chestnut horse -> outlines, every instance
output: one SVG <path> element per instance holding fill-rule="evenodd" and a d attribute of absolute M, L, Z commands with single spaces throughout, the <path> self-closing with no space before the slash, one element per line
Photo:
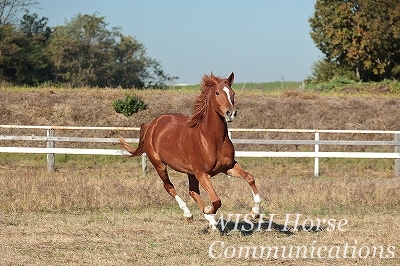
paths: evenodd
<path fill-rule="evenodd" d="M 234 92 L 231 87 L 234 79 L 234 72 L 226 79 L 214 76 L 211 72 L 210 76 L 204 74 L 201 84 L 201 92 L 197 98 L 194 107 L 194 112 L 191 117 L 181 114 L 165 114 L 156 118 L 150 123 L 145 123 L 141 126 L 139 143 L 136 149 L 130 146 L 122 137 L 120 141 L 123 148 L 133 156 L 139 156 L 145 152 L 164 184 L 166 191 L 176 200 L 183 212 L 184 217 L 190 222 L 193 218 L 192 214 L 185 203 L 179 196 L 169 178 L 167 171 L 167 166 L 179 172 L 187 173 L 189 181 L 189 193 L 202 211 L 211 228 L 215 230 L 217 223 L 214 216 L 222 204 L 214 189 L 210 178 L 219 173 L 224 173 L 231 176 L 244 178 L 251 187 L 255 206 L 251 209 L 254 215 L 260 214 L 260 204 L 261 200 L 253 176 L 242 168 L 234 159 L 234 147 L 228 135 L 227 122 L 233 122 L 237 113 L 234 103 Z M 205 206 L 200 196 L 199 184 L 208 194 L 213 206 Z"/>

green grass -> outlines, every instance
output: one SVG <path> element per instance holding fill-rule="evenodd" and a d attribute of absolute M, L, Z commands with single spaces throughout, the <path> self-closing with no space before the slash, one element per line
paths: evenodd
<path fill-rule="evenodd" d="M 246 83 L 233 83 L 232 88 L 237 92 L 250 92 L 267 93 L 269 94 L 291 89 L 297 89 L 303 83 L 299 82 L 295 82 L 285 81 L 283 83 L 280 81 L 276 81 L 274 82 L 262 82 L 256 83 L 252 82 Z M 200 84 L 193 84 L 195 85 L 173 86 L 169 87 L 168 90 L 186 92 L 197 92 L 200 88 Z"/>
<path fill-rule="evenodd" d="M 250 90 L 254 89 L 266 91 L 273 91 L 277 90 L 286 89 L 296 88 L 302 84 L 301 82 L 289 81 L 275 81 L 271 82 L 256 82 L 234 83 L 233 86 L 234 89 L 248 89 Z M 47 89 L 60 90 L 67 89 L 69 88 L 57 86 L 37 86 L 39 87 L 25 86 L 3 85 L 0 84 L 0 89 L 4 90 L 15 91 L 29 91 L 37 89 L 39 90 L 43 89 Z M 196 91 L 200 88 L 200 84 L 190 84 L 188 85 L 170 86 L 166 88 L 169 90 L 189 91 L 191 92 Z M 76 88 L 73 90 L 88 89 L 102 89 L 100 88 L 81 87 L 83 88 Z"/>
<path fill-rule="evenodd" d="M 283 82 L 279 81 L 275 81 L 275 82 L 249 83 L 243 83 L 233 84 L 233 89 L 237 90 L 241 90 L 245 91 L 250 90 L 255 90 L 267 93 L 279 92 L 280 91 L 291 89 L 297 89 L 303 83 L 299 82 L 295 82 L 285 81 Z"/>
<path fill-rule="evenodd" d="M 330 171 L 334 171 L 348 169 L 345 171 L 361 172 L 367 175 L 374 173 L 379 175 L 390 176 L 394 174 L 394 159 L 365 159 L 343 158 L 320 158 L 319 164 L 321 176 L 328 175 Z M 87 155 L 56 154 L 55 159 L 56 168 L 59 170 L 86 169 L 102 168 L 109 167 L 114 165 L 119 166 L 133 163 L 141 166 L 141 157 L 137 157 L 133 158 L 121 156 Z M 287 169 L 301 167 L 301 171 L 291 177 L 295 178 L 304 174 L 308 175 L 312 175 L 314 170 L 314 158 L 252 158 L 244 157 L 236 159 L 246 168 L 257 169 L 266 164 L 271 166 L 279 171 L 283 171 Z M 46 154 L 8 154 L 0 153 L 0 167 L 8 168 L 17 167 L 34 167 L 38 169 L 42 168 L 46 168 Z M 152 168 L 151 162 L 147 161 L 148 168 Z"/>
<path fill-rule="evenodd" d="M 400 94 L 400 82 L 396 80 L 386 80 L 379 82 L 359 82 L 341 77 L 339 77 L 327 82 L 314 83 L 310 83 L 306 85 L 307 90 L 327 93 L 354 93 L 366 95 L 389 94 Z"/>
<path fill-rule="evenodd" d="M 344 94 L 355 93 L 365 95 L 390 94 L 400 94 L 400 81 L 394 80 L 386 80 L 379 82 L 358 82 L 341 77 L 339 77 L 329 81 L 316 83 L 310 82 L 306 84 L 305 90 L 323 93 Z M 272 82 L 257 82 L 235 83 L 231 87 L 238 92 L 263 93 L 272 94 L 284 91 L 298 89 L 302 84 L 302 82 L 290 81 L 276 81 Z M 25 86 L 17 86 L 1 85 L 0 83 L 0 89 L 7 91 L 21 91 L 44 90 L 70 90 L 64 87 L 48 86 L 31 87 Z M 200 84 L 190 84 L 192 85 L 174 86 L 169 86 L 166 90 L 192 93 L 200 90 Z M 103 90 L 100 88 L 82 87 L 74 90 L 98 89 Z"/>

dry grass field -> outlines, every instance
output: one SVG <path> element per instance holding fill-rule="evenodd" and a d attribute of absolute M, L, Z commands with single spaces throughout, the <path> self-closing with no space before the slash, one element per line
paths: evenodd
<path fill-rule="evenodd" d="M 292 265 L 400 265 L 399 228 L 400 180 L 393 177 L 393 160 L 321 159 L 321 177 L 313 177 L 313 162 L 309 159 L 262 159 L 240 158 L 239 162 L 254 174 L 263 199 L 263 220 L 246 221 L 245 217 L 252 205 L 251 192 L 245 181 L 218 175 L 212 181 L 224 204 L 219 212 L 227 226 L 223 232 L 207 231 L 207 223 L 187 193 L 187 176 L 171 171 L 171 178 L 181 196 L 188 204 L 194 215 L 194 223 L 186 224 L 176 203 L 165 191 L 154 170 L 150 167 L 146 175 L 141 174 L 140 159 L 118 157 L 57 155 L 57 171 L 52 174 L 46 172 L 44 155 L 0 154 L 0 265 L 252 265 L 257 264 Z M 240 114 L 232 127 L 351 129 L 400 129 L 396 113 L 400 104 L 400 97 L 347 95 L 322 95 L 299 92 L 287 92 L 269 95 L 256 92 L 238 91 L 236 99 Z M 195 93 L 174 91 L 140 91 L 136 92 L 150 105 L 147 110 L 127 118 L 112 111 L 112 100 L 124 97 L 124 90 L 72 90 L 46 89 L 39 91 L 2 89 L 0 107 L 0 124 L 107 126 L 137 126 L 161 113 L 178 111 L 190 114 Z M 121 132 L 92 132 L 97 136 L 117 136 Z M 1 130 L 0 134 L 14 134 L 13 130 Z M 228 222 L 229 214 L 237 214 L 238 222 L 233 218 Z M 43 132 L 23 132 L 42 136 Z"/>

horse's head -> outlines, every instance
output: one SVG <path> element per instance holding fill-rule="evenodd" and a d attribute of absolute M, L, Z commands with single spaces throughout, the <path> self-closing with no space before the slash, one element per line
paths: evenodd
<path fill-rule="evenodd" d="M 235 117 L 236 117 L 237 111 L 234 105 L 234 97 L 235 93 L 232 89 L 231 86 L 234 80 L 234 75 L 233 71 L 227 79 L 220 78 L 215 76 L 211 73 L 210 78 L 214 84 L 213 89 L 210 95 L 210 99 L 213 104 L 214 111 L 218 113 L 222 117 L 224 117 L 226 122 L 230 122 L 234 121 Z"/>

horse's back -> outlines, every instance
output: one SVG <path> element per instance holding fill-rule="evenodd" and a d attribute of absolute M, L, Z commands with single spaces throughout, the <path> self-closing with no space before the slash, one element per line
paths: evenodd
<path fill-rule="evenodd" d="M 152 121 L 149 125 L 150 130 L 155 134 L 159 136 L 159 135 L 163 135 L 164 136 L 165 134 L 169 135 L 170 133 L 168 132 L 180 132 L 189 130 L 189 125 L 188 123 L 189 117 L 185 115 L 178 113 L 174 113 L 170 114 L 164 114 L 159 116 Z"/>

